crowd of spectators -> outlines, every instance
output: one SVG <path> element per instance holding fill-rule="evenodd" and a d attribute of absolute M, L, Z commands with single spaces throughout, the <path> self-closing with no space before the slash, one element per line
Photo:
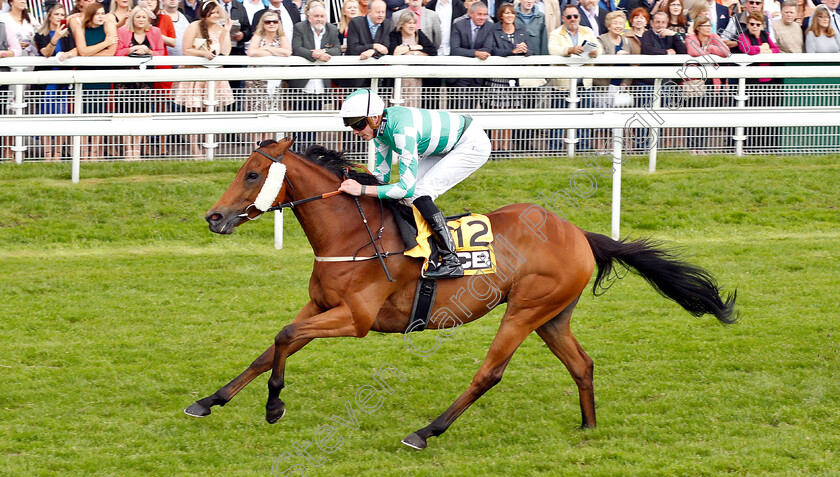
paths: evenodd
<path fill-rule="evenodd" d="M 60 61 L 73 56 L 130 56 L 141 57 L 183 55 L 212 59 L 218 55 L 299 56 L 311 61 L 329 62 L 333 56 L 350 55 L 364 59 L 392 55 L 444 55 L 486 59 L 492 56 L 548 55 L 590 57 L 605 55 L 668 55 L 679 54 L 728 56 L 730 52 L 758 53 L 840 53 L 840 0 L 781 0 L 591 0 L 517 0 L 512 2 L 465 0 L 344 0 L 335 24 L 327 23 L 327 6 L 322 0 L 201 0 L 77 0 L 68 12 L 66 0 L 46 0 L 37 19 L 27 0 L 0 0 L 0 58 L 19 56 L 56 56 Z M 316 80 L 215 82 L 214 95 L 219 108 L 266 111 L 286 109 L 309 110 L 330 108 L 331 88 L 365 86 L 370 80 Z M 425 87 L 469 88 L 477 94 L 457 96 L 445 106 L 452 108 L 522 108 L 520 92 L 542 87 L 568 91 L 570 80 L 556 79 L 544 87 L 545 81 L 510 78 L 463 78 L 448 80 L 409 78 L 402 80 L 404 105 L 430 107 L 441 106 L 435 95 L 422 95 Z M 128 113 L 154 113 L 161 99 L 143 101 L 152 91 L 168 91 L 167 110 L 198 111 L 205 107 L 208 83 L 187 81 L 175 83 L 85 84 L 85 113 L 121 112 Z M 651 80 L 610 79 L 577 81 L 581 93 L 577 107 L 607 106 L 631 84 L 644 93 Z M 41 114 L 67 113 L 68 92 L 63 85 L 33 85 L 44 92 Z M 683 85 L 689 99 L 703 97 L 707 88 L 719 86 L 720 82 L 689 80 Z M 60 158 L 61 138 L 43 139 L 45 159 Z M 138 158 L 144 146 L 134 139 L 125 138 L 124 157 Z M 101 155 L 97 137 L 85 143 L 87 156 Z M 506 149 L 510 134 L 494 138 L 497 148 Z M 297 90 L 292 101 L 283 100 L 284 87 Z M 197 140 L 193 139 L 193 155 L 202 154 Z M 691 144 L 693 150 L 703 149 L 702 139 Z M 562 99 L 550 106 L 569 106 Z M 755 83 L 771 83 L 771 79 L 755 79 Z M 239 91 L 251 91 L 243 101 Z"/>

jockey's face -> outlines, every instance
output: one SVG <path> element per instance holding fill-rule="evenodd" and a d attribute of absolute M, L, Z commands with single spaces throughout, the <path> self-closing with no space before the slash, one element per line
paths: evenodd
<path fill-rule="evenodd" d="M 372 140 L 374 136 L 374 131 L 367 120 L 365 123 L 365 128 L 361 130 L 357 130 L 353 129 L 352 133 L 361 138 L 366 141 Z"/>

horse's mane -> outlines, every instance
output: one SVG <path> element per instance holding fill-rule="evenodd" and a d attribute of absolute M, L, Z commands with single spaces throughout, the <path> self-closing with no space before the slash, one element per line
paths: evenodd
<path fill-rule="evenodd" d="M 346 158 L 343 152 L 328 149 L 319 145 L 314 145 L 308 147 L 301 156 L 313 163 L 325 168 L 340 178 L 347 177 L 355 180 L 361 184 L 366 185 L 383 185 L 376 177 L 371 174 L 357 170 L 358 165 L 353 163 Z M 268 140 L 260 143 L 260 147 L 264 147 L 277 142 L 273 140 Z"/>

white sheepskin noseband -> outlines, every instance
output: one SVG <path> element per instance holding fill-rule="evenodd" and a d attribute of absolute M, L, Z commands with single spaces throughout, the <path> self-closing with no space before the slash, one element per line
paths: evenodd
<path fill-rule="evenodd" d="M 275 162 L 270 166 L 268 175 L 254 203 L 255 207 L 262 212 L 265 212 L 273 203 L 276 199 L 283 185 L 286 169 L 286 165 Z"/>

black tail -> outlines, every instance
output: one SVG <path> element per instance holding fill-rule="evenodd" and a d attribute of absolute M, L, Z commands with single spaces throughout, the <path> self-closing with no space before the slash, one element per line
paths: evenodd
<path fill-rule="evenodd" d="M 734 323 L 739 318 L 734 309 L 737 292 L 734 292 L 724 300 L 720 294 L 720 288 L 711 274 L 702 268 L 679 260 L 673 253 L 657 248 L 660 244 L 644 239 L 629 242 L 625 240 L 617 241 L 598 233 L 584 232 L 594 255 L 597 267 L 597 274 L 592 293 L 597 295 L 600 287 L 605 291 L 609 288 L 602 283 L 612 275 L 615 260 L 627 269 L 631 269 L 641 276 L 658 292 L 663 296 L 672 299 L 694 316 L 698 317 L 704 314 L 711 314 L 724 324 Z"/>

